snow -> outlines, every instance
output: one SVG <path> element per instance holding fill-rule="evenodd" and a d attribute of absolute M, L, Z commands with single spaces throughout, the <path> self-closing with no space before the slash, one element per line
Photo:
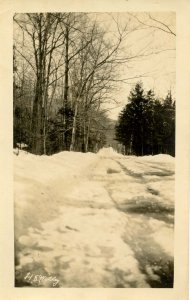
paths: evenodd
<path fill-rule="evenodd" d="M 115 157 L 121 156 L 120 154 L 115 151 L 112 147 L 107 147 L 109 148 L 103 148 L 99 150 L 98 155 L 101 157 L 112 157 L 117 156 Z"/>
<path fill-rule="evenodd" d="M 21 149 L 24 149 L 28 147 L 28 145 L 24 143 L 16 143 L 16 146 Z"/>
<path fill-rule="evenodd" d="M 18 175 L 20 174 L 29 179 L 35 179 L 40 182 L 44 182 L 44 180 L 49 181 L 59 178 L 71 177 L 75 177 L 80 175 L 81 169 L 85 172 L 90 164 L 97 159 L 95 154 L 90 153 L 86 154 L 80 153 L 75 153 L 74 155 L 70 152 L 63 152 L 49 156 L 38 156 L 22 151 L 20 151 L 18 156 L 15 156 L 15 166 Z"/>
<path fill-rule="evenodd" d="M 103 148 L 96 154 L 89 153 L 63 152 L 50 156 L 36 156 L 20 150 L 18 156 L 14 155 L 15 226 L 16 256 L 17 261 L 16 270 L 17 281 L 27 283 L 26 274 L 30 272 L 35 275 L 56 276 L 59 282 L 59 287 L 150 287 L 152 282 L 160 288 L 163 283 L 160 271 L 167 273 L 166 265 L 173 262 L 173 235 L 174 201 L 174 165 L 175 159 L 167 155 L 160 155 L 143 157 L 125 156 L 117 153 L 111 148 Z M 52 287 L 52 282 L 47 280 L 44 282 L 29 282 L 33 286 L 47 286 Z M 162 262 L 161 266 L 158 258 L 161 257 Z"/>
<path fill-rule="evenodd" d="M 173 242 L 172 232 L 172 228 L 167 228 L 163 225 L 156 233 L 154 233 L 153 237 L 156 242 L 161 245 L 166 252 L 168 254 L 172 256 L 173 254 L 174 249 L 172 248 L 174 247 Z"/>
<path fill-rule="evenodd" d="M 140 157 L 137 158 L 142 161 L 156 162 L 160 163 L 158 162 L 165 163 L 174 163 L 174 157 L 171 156 L 167 154 L 160 154 L 156 155 L 151 155 Z"/>

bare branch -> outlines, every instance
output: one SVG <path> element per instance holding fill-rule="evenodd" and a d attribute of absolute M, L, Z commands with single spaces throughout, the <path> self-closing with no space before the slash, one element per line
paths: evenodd
<path fill-rule="evenodd" d="M 156 26 L 151 26 L 157 28 L 173 35 L 176 36 L 176 35 L 171 29 L 168 25 L 154 18 L 149 14 L 149 18 L 159 24 L 160 24 L 167 29 L 168 29 L 168 31 L 163 29 L 163 28 Z"/>
<path fill-rule="evenodd" d="M 31 67 L 33 70 L 36 76 L 36 70 L 32 64 L 26 56 L 25 56 L 18 50 L 16 46 L 15 45 L 15 50 L 24 58 Z"/>
<path fill-rule="evenodd" d="M 136 15 L 129 13 L 128 14 L 130 15 L 138 21 L 139 23 L 147 28 L 154 28 L 162 31 L 168 34 L 170 34 L 176 36 L 176 32 L 175 34 L 168 25 L 163 22 L 160 21 L 154 18 L 149 14 L 147 15 L 149 15 L 149 19 L 155 22 L 156 23 L 157 23 L 156 25 L 152 24 L 150 24 L 146 23 L 139 19 Z M 159 24 L 163 26 L 164 27 L 159 26 Z"/>

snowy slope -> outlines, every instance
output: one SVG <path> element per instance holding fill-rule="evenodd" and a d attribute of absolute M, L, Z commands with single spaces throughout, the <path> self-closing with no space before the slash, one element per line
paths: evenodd
<path fill-rule="evenodd" d="M 174 158 L 167 155 L 162 155 L 142 157 L 124 156 L 114 152 L 112 148 L 101 149 L 98 154 L 87 153 L 63 152 L 50 157 L 28 154 L 22 151 L 19 156 L 14 156 L 15 208 L 15 241 L 16 263 L 16 286 L 81 287 L 171 287 L 173 280 L 173 233 L 174 211 Z"/>

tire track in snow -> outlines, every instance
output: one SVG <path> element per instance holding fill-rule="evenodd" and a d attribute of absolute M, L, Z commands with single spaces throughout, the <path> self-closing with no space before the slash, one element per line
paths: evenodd
<path fill-rule="evenodd" d="M 44 275 L 53 274 L 60 280 L 60 287 L 116 287 L 120 288 L 135 287 L 171 287 L 173 278 L 173 265 L 172 250 L 168 254 L 161 245 L 163 234 L 169 235 L 173 230 L 172 225 L 163 221 L 156 220 L 154 216 L 146 213 L 151 202 L 144 202 L 149 194 L 149 200 L 155 200 L 157 196 L 152 194 L 151 190 L 146 191 L 147 180 L 144 180 L 143 175 L 137 176 L 125 170 L 118 161 L 126 167 L 127 159 L 114 157 L 100 157 L 98 161 L 89 174 L 83 176 L 73 181 L 73 189 L 65 194 L 62 186 L 58 193 L 59 213 L 55 218 L 41 224 L 43 229 L 32 229 L 22 238 L 23 246 L 21 260 L 24 271 L 29 270 L 43 273 Z M 145 203 L 144 212 L 128 210 L 129 208 L 138 207 L 141 202 Z M 51 195 L 57 198 L 56 184 Z M 128 207 L 122 204 L 124 199 L 128 202 Z M 134 192 L 139 193 L 140 197 L 133 197 Z M 151 210 L 156 209 L 152 204 Z"/>
<path fill-rule="evenodd" d="M 138 260 L 142 273 L 146 275 L 147 281 L 151 287 L 162 288 L 173 287 L 174 265 L 172 253 L 168 253 L 154 240 L 153 236 L 154 230 L 152 230 L 151 222 L 156 222 L 157 226 L 161 226 L 167 229 L 171 235 L 174 227 L 166 222 L 168 218 L 162 218 L 166 221 L 157 221 L 163 217 L 159 214 L 169 213 L 173 214 L 173 208 L 164 210 L 164 208 L 160 209 L 160 211 L 156 210 L 156 207 L 152 206 L 151 213 L 147 214 L 148 208 L 148 204 L 150 204 L 150 199 L 147 203 L 147 208 L 145 205 L 144 210 L 136 205 L 135 197 L 129 201 L 126 198 L 126 202 L 130 202 L 132 206 L 128 205 L 122 207 L 113 195 L 114 186 L 113 188 L 114 181 L 110 184 L 108 180 L 106 187 L 110 196 L 118 209 L 125 212 L 128 220 L 127 222 L 125 234 L 123 235 L 123 239 L 130 247 L 134 251 L 136 259 Z M 112 158 L 121 168 L 127 176 L 131 176 L 137 181 L 144 185 L 146 184 L 142 174 L 137 175 L 132 172 L 118 160 Z M 146 174 L 160 175 L 160 172 L 146 172 Z M 173 175 L 173 172 L 167 172 L 164 168 L 165 176 Z M 117 188 L 117 182 L 115 182 L 115 188 Z M 131 185 L 129 181 L 128 186 Z"/>

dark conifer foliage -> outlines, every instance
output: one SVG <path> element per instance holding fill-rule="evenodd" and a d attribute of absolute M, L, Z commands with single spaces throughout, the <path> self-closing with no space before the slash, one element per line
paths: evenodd
<path fill-rule="evenodd" d="M 138 82 L 135 87 L 130 93 L 127 104 L 121 112 L 116 126 L 116 140 L 120 143 L 125 146 L 125 153 L 128 154 L 143 155 L 163 153 L 175 156 L 175 103 L 172 98 L 171 92 L 169 92 L 165 99 L 162 101 L 156 98 L 152 90 L 146 92 L 144 91 L 142 82 Z"/>

